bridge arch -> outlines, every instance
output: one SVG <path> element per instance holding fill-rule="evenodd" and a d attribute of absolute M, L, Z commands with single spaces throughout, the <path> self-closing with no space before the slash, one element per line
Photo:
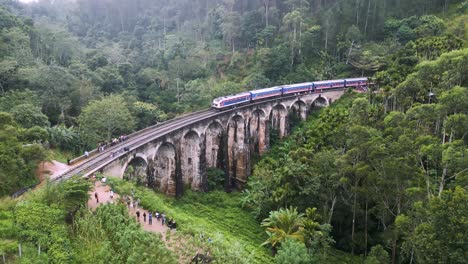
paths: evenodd
<path fill-rule="evenodd" d="M 146 155 L 141 153 L 133 153 L 135 154 L 129 156 L 122 169 L 120 174 L 122 179 L 123 178 L 128 177 L 128 180 L 132 181 L 136 181 L 139 184 L 144 184 L 146 185 L 148 181 L 148 176 L 147 172 L 148 166 L 148 159 Z M 128 175 L 125 174 L 130 165 L 131 166 L 133 167 L 133 171 L 129 172 L 128 171 Z"/>
<path fill-rule="evenodd" d="M 205 137 L 205 155 L 206 163 L 207 167 L 212 168 L 221 168 L 222 153 L 223 139 L 224 130 L 222 125 L 218 120 L 214 120 L 207 126 L 204 133 Z"/>
<path fill-rule="evenodd" d="M 166 142 L 159 146 L 156 152 L 154 159 L 154 174 L 155 174 L 154 178 L 155 188 L 168 195 L 173 196 L 177 195 L 177 158 L 177 154 L 175 146 L 172 143 Z"/>
<path fill-rule="evenodd" d="M 288 124 L 288 114 L 287 107 L 283 104 L 281 103 L 274 105 L 270 112 L 269 116 L 270 124 L 271 129 L 270 132 L 277 132 L 279 138 L 282 138 L 286 136 L 288 132 L 287 130 Z"/>
<path fill-rule="evenodd" d="M 316 98 L 312 101 L 310 109 L 314 109 L 321 108 L 325 107 L 329 105 L 329 99 L 321 95 L 318 95 L 320 96 Z"/>
<path fill-rule="evenodd" d="M 290 105 L 289 110 L 290 113 L 296 117 L 297 117 L 304 121 L 307 118 L 308 110 L 307 104 L 302 100 L 300 99 L 298 99 Z"/>
<path fill-rule="evenodd" d="M 197 132 L 191 130 L 184 135 L 181 141 L 180 151 L 181 161 L 181 167 L 182 179 L 185 186 L 189 186 L 193 190 L 202 190 L 202 183 L 200 171 L 200 155 L 201 157 L 200 137 Z"/>

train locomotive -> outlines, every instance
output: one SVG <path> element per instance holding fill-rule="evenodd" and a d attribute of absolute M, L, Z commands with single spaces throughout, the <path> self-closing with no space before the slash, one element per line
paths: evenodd
<path fill-rule="evenodd" d="M 321 93 L 329 90 L 345 88 L 362 88 L 368 86 L 368 77 L 363 77 L 361 78 L 355 78 L 335 80 L 329 80 L 303 83 L 279 86 L 250 91 L 232 95 L 216 98 L 212 101 L 212 108 L 220 110 L 221 109 L 231 108 L 243 104 L 279 97 L 310 93 Z"/>

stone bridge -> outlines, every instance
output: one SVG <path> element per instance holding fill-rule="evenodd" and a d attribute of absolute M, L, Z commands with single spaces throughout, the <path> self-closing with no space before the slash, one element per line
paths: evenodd
<path fill-rule="evenodd" d="M 251 171 L 251 156 L 255 154 L 263 154 L 269 147 L 271 137 L 283 138 L 289 134 L 291 119 L 304 120 L 313 109 L 329 105 L 333 101 L 337 99 L 343 94 L 345 90 L 336 90 L 325 93 L 297 95 L 258 102 L 223 111 L 209 110 L 202 112 L 198 115 L 190 115 L 177 121 L 169 121 L 165 126 L 160 126 L 158 131 L 147 132 L 149 136 L 132 136 L 126 146 L 128 151 L 120 151 L 118 155 L 106 153 L 97 154 L 98 156 L 89 158 L 90 162 L 94 159 L 103 161 L 96 162 L 93 166 L 77 168 L 87 164 L 86 160 L 70 173 L 88 176 L 96 172 L 100 172 L 108 176 L 131 179 L 171 196 L 181 195 L 186 189 L 205 191 L 207 187 L 207 168 L 218 168 L 224 171 L 226 176 L 226 190 L 237 188 L 242 189 Z"/>

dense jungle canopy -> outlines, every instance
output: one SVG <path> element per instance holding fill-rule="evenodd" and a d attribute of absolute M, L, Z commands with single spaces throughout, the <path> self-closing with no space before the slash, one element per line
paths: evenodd
<path fill-rule="evenodd" d="M 0 243 L 0 253 L 5 263 L 177 263 L 177 255 L 204 246 L 218 263 L 464 263 L 468 257 L 468 25 L 468 0 L 38 0 L 27 4 L 18 0 L 0 0 L 0 198 Z M 112 187 L 124 194 L 135 188 L 144 206 L 165 210 L 181 220 L 180 241 L 186 242 L 186 248 L 164 247 L 160 238 L 143 231 L 122 206 L 108 205 L 91 214 L 84 209 L 90 186 L 86 181 L 74 179 L 62 185 L 48 185 L 21 199 L 7 198 L 14 192 L 39 182 L 35 174 L 40 161 L 55 159 L 65 160 L 94 148 L 98 142 L 135 131 L 187 112 L 208 108 L 213 97 L 284 84 L 362 76 L 368 76 L 373 83 L 365 94 L 350 93 L 328 108 L 315 112 L 302 124 L 291 120 L 291 136 L 281 141 L 272 135 L 272 150 L 263 157 L 254 157 L 257 162 L 244 192 L 224 194 L 218 180 L 224 173 L 214 169 L 209 173 L 211 194 L 189 193 L 179 200 L 171 200 L 134 184 L 116 181 Z M 202 230 L 217 241 L 206 246 L 198 239 Z M 23 247 L 23 257 L 19 258 L 18 245 Z"/>

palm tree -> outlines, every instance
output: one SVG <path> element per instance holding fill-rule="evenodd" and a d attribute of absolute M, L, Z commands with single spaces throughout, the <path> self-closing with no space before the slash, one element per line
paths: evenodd
<path fill-rule="evenodd" d="M 297 208 L 290 207 L 285 209 L 282 208 L 277 211 L 271 211 L 268 218 L 264 219 L 261 224 L 264 227 L 266 227 L 266 231 L 270 237 L 262 245 L 270 244 L 274 249 L 283 241 L 288 238 L 304 242 L 303 230 L 305 217 L 303 213 L 298 213 Z"/>

